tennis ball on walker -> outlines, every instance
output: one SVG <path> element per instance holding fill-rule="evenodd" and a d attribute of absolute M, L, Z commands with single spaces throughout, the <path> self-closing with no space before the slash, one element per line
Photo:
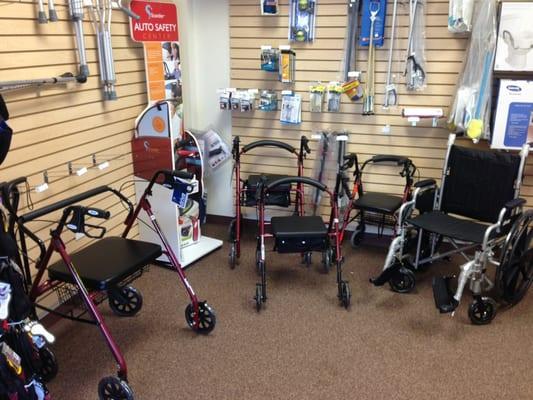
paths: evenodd
<path fill-rule="evenodd" d="M 470 123 L 467 128 L 467 136 L 472 139 L 478 139 L 481 137 L 483 129 L 483 121 L 479 119 L 472 119 Z"/>

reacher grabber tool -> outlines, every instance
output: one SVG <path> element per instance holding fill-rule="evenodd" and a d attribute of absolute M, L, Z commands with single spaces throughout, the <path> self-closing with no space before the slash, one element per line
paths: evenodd
<path fill-rule="evenodd" d="M 370 11 L 370 21 L 371 21 L 369 38 L 368 55 L 367 82 L 363 104 L 363 115 L 373 115 L 374 113 L 375 71 L 375 45 L 374 47 L 375 23 L 381 5 L 379 1 L 373 1 L 369 3 Z"/>
<path fill-rule="evenodd" d="M 393 10 L 391 32 L 391 38 L 390 38 L 387 73 L 383 108 L 387 109 L 389 106 L 393 106 L 397 105 L 398 101 L 397 91 L 395 85 L 392 81 L 392 67 L 395 35 L 397 14 L 397 6 L 398 0 L 394 0 L 393 6 Z"/>

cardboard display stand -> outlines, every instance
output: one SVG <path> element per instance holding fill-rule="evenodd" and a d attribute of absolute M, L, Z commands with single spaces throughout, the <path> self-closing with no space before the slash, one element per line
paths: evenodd
<path fill-rule="evenodd" d="M 133 40 L 143 42 L 144 46 L 146 73 L 149 105 L 138 117 L 135 124 L 135 135 L 132 142 L 134 173 L 136 179 L 135 190 L 137 198 L 141 196 L 154 173 L 161 169 L 173 170 L 182 164 L 175 146 L 183 137 L 181 77 L 177 10 L 175 4 L 132 0 L 130 7 L 141 19 L 131 21 L 131 33 Z M 158 184 L 154 185 L 150 203 L 166 237 L 170 243 L 183 268 L 222 246 L 222 241 L 201 235 L 199 212 L 202 193 L 202 167 L 194 171 L 195 175 L 193 182 L 198 193 L 190 195 L 186 206 L 180 209 L 173 199 L 173 191 Z M 148 216 L 142 215 L 139 230 L 141 240 L 148 241 L 161 244 L 159 237 L 149 226 Z M 159 261 L 167 261 L 166 256 L 162 255 Z"/>

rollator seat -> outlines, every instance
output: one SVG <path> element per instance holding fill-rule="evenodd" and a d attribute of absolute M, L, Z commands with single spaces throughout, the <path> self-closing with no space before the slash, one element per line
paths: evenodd
<path fill-rule="evenodd" d="M 71 255 L 74 266 L 86 287 L 91 290 L 105 290 L 119 283 L 145 266 L 155 261 L 162 253 L 161 247 L 157 244 L 118 237 L 107 237 L 92 243 L 81 250 Z M 75 282 L 64 262 L 61 260 L 49 266 L 48 271 L 50 279 L 74 284 Z"/>
<path fill-rule="evenodd" d="M 287 175 L 267 174 L 261 175 L 250 175 L 247 180 L 246 185 L 246 191 L 245 193 L 246 197 L 245 206 L 255 206 L 258 200 L 257 187 L 263 177 L 265 180 L 264 184 L 266 185 L 277 180 L 288 177 Z M 265 205 L 274 205 L 284 207 L 288 207 L 290 204 L 290 194 L 291 184 L 281 184 L 267 193 L 265 197 Z"/>
<path fill-rule="evenodd" d="M 325 249 L 328 243 L 328 229 L 320 216 L 283 216 L 281 217 L 272 217 L 271 222 L 271 226 L 272 232 L 275 238 L 276 250 L 281 253 L 286 253 L 310 251 L 320 251 Z"/>
<path fill-rule="evenodd" d="M 484 235 L 488 225 L 451 216 L 439 211 L 432 211 L 420 215 L 414 218 L 408 219 L 407 222 L 421 229 L 448 237 L 469 242 L 480 244 L 483 242 Z"/>
<path fill-rule="evenodd" d="M 371 192 L 367 192 L 360 196 L 354 203 L 354 208 L 369 211 L 389 214 L 393 214 L 395 212 L 401 207 L 402 203 L 402 198 L 398 196 L 391 195 L 383 193 Z"/>

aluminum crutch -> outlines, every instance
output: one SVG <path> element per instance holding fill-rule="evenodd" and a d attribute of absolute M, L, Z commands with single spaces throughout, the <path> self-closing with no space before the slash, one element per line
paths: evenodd
<path fill-rule="evenodd" d="M 394 45 L 395 36 L 397 13 L 397 4 L 398 0 L 394 0 L 393 7 L 393 16 L 391 29 L 390 46 L 388 58 L 388 62 L 386 82 L 384 97 L 384 101 L 383 108 L 389 108 L 389 106 L 393 106 L 397 105 L 398 99 L 396 87 L 392 80 L 392 68 Z"/>
<path fill-rule="evenodd" d="M 48 21 L 48 19 L 45 11 L 44 4 L 43 0 L 39 0 L 38 3 L 38 23 L 41 24 L 46 24 Z"/>
<path fill-rule="evenodd" d="M 89 70 L 87 62 L 86 50 L 85 45 L 84 39 L 83 22 L 84 11 L 83 4 L 83 0 L 69 0 L 69 9 L 70 17 L 74 25 L 75 32 L 76 36 L 76 41 L 78 49 L 79 65 L 79 74 L 80 78 L 84 78 L 85 81 L 89 75 Z"/>
<path fill-rule="evenodd" d="M 348 75 L 351 70 L 352 72 L 352 67 L 355 68 L 357 37 L 358 24 L 359 0 L 348 0 L 348 28 L 346 42 L 346 46 L 344 54 L 344 64 L 343 68 L 344 82 L 346 82 L 350 80 Z"/>
<path fill-rule="evenodd" d="M 50 22 L 54 22 L 58 21 L 58 19 L 57 12 L 56 12 L 54 0 L 48 0 L 48 2 L 49 18 Z"/>
<path fill-rule="evenodd" d="M 374 101 L 375 59 L 374 36 L 375 20 L 377 19 L 377 15 L 380 10 L 381 5 L 379 1 L 373 1 L 369 3 L 370 11 L 370 19 L 371 23 L 370 25 L 368 53 L 367 82 L 364 100 L 363 101 L 363 115 L 374 115 Z M 377 6 L 376 10 L 372 8 L 373 4 Z"/>

